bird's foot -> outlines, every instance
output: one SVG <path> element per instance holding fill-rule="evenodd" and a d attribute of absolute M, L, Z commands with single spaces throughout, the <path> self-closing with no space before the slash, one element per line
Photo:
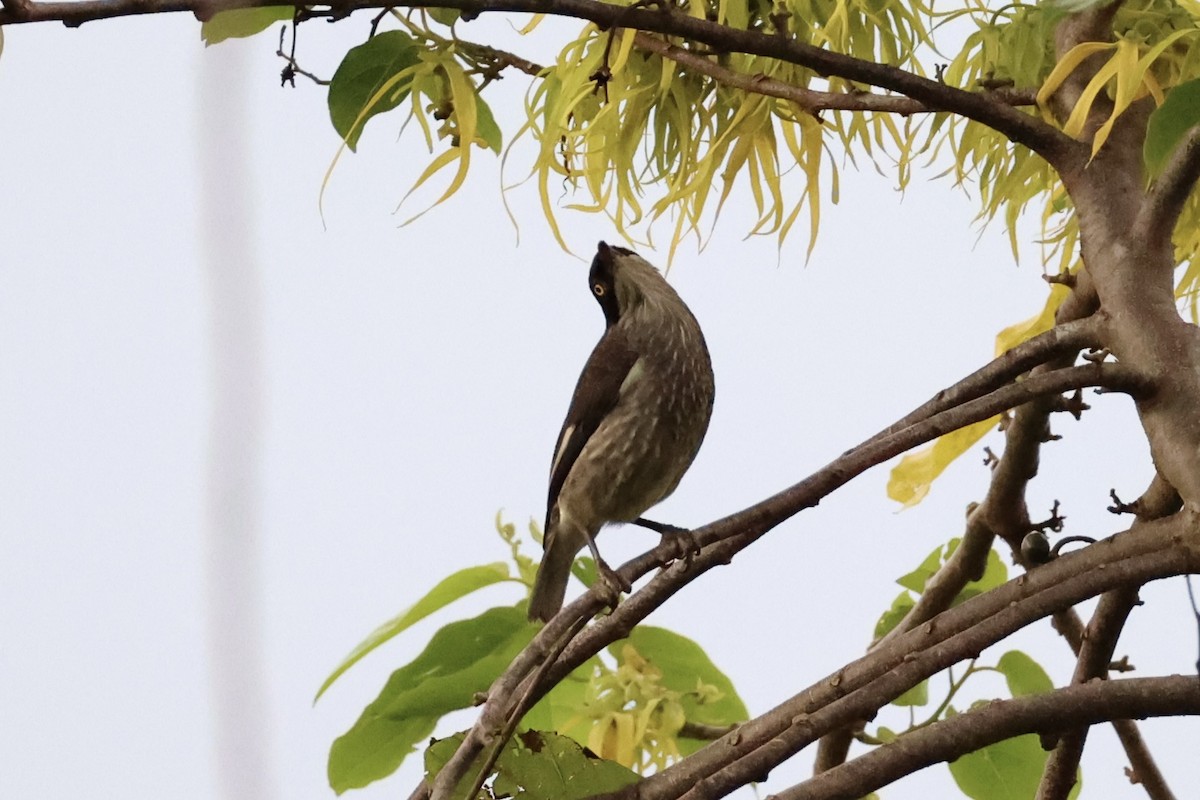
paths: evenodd
<path fill-rule="evenodd" d="M 596 565 L 599 577 L 599 583 L 603 591 L 603 599 L 610 609 L 615 610 L 622 594 L 632 591 L 632 584 L 601 559 L 597 558 Z"/>
<path fill-rule="evenodd" d="M 698 555 L 702 548 L 695 538 L 691 530 L 668 524 L 657 522 L 643 518 L 634 519 L 634 524 L 641 526 L 659 533 L 662 538 L 662 542 L 673 546 L 674 551 L 662 565 L 665 569 L 672 561 L 683 560 L 685 567 L 689 567 L 694 556 Z"/>

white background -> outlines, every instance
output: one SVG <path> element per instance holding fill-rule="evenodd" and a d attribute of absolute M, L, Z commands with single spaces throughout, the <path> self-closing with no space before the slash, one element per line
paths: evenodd
<path fill-rule="evenodd" d="M 0 798 L 324 798 L 327 746 L 442 623 L 521 596 L 510 584 L 418 626 L 350 670 L 314 709 L 310 701 L 323 678 L 363 636 L 455 569 L 506 558 L 492 525 L 498 508 L 519 525 L 542 515 L 549 454 L 579 368 L 603 326 L 584 279 L 595 241 L 617 236 L 605 220 L 562 211 L 571 256 L 552 243 L 528 185 L 508 194 L 520 224 L 520 245 L 501 204 L 498 160 L 479 150 L 467 188 L 412 226 L 398 227 L 433 194 L 392 211 L 427 161 L 413 128 L 396 142 L 400 117 L 377 119 L 335 172 L 318 215 L 318 188 L 337 145 L 318 86 L 280 90 L 274 34 L 203 50 L 196 21 L 181 15 L 91 23 L 76 31 L 49 24 L 8 29 L 0 69 L 0 649 Z M 1017 268 L 999 226 L 979 234 L 971 201 L 927 170 L 904 197 L 869 169 L 844 172 L 841 206 L 826 204 L 820 241 L 806 267 L 802 230 L 778 254 L 772 240 L 741 240 L 752 223 L 746 194 L 734 195 L 707 250 L 684 245 L 669 276 L 703 324 L 715 364 L 719 394 L 709 436 L 693 470 L 655 516 L 683 525 L 708 522 L 791 484 L 988 359 L 996 331 L 1039 310 L 1046 293 L 1033 243 Z M 683 592 L 651 620 L 696 638 L 732 679 L 756 714 L 862 653 L 877 617 L 899 590 L 892 581 L 961 529 L 965 503 L 981 496 L 989 475 L 974 452 L 952 468 L 920 507 L 897 515 L 880 468 L 774 532 L 733 563 Z M 1081 421 L 1053 420 L 1064 441 L 1048 446 L 1030 498 L 1035 515 L 1061 499 L 1071 533 L 1104 535 L 1125 526 L 1104 512 L 1109 487 L 1133 499 L 1150 477 L 1149 460 L 1129 403 L 1104 396 Z M 1197 645 L 1181 579 L 1148 588 L 1120 646 L 1145 676 L 1193 670 Z M 1179 797 L 1200 796 L 1195 720 L 1150 721 L 1142 728 Z M 1110 729 L 1095 730 L 1085 762 L 1085 799 L 1137 797 Z M 299 54 L 305 67 L 329 77 L 341 52 L 367 35 L 367 17 L 302 26 Z M 1071 675 L 1066 645 L 1043 624 L 1018 639 L 1062 683 Z M 953 790 L 941 765 L 885 790 L 885 798 L 916 798 Z M 508 135 L 526 80 L 513 75 L 488 95 Z M 600 543 L 613 563 L 651 544 L 642 532 L 610 530 Z M 397 775 L 354 796 L 406 797 L 419 775 L 415 758 Z M 768 791 L 802 778 L 810 755 L 772 774 Z M 243 493 L 214 518 L 210 498 L 230 484 Z M 220 378 L 239 388 L 230 411 L 216 404 Z M 506 24 L 476 22 L 462 32 L 481 40 Z M 243 533 L 220 549 L 213 529 L 227 523 Z M 1003 695 L 1002 682 L 983 677 L 981 696 Z M 217 697 L 236 698 L 222 715 Z"/>

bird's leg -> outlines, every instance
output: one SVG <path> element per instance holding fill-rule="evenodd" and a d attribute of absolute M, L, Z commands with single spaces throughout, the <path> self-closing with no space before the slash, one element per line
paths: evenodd
<path fill-rule="evenodd" d="M 685 565 L 690 565 L 691 559 L 700 553 L 701 548 L 689 529 L 654 521 L 639 517 L 632 523 L 659 533 L 664 542 L 670 541 L 675 547 L 676 551 L 674 559 L 683 558 Z"/>
<path fill-rule="evenodd" d="M 631 583 L 623 578 L 619 573 L 608 565 L 601 556 L 593 536 L 588 535 L 587 540 L 588 546 L 596 565 L 601 581 L 609 591 L 606 600 L 611 609 L 616 609 L 621 593 L 627 593 L 631 591 L 632 587 Z"/>

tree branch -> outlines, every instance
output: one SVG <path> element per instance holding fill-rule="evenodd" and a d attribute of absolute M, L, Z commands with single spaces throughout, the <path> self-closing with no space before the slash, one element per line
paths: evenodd
<path fill-rule="evenodd" d="M 1047 435 L 1051 397 L 1043 397 L 1018 409 L 1005 430 L 1006 446 L 993 471 L 986 497 L 969 512 L 962 544 L 928 583 L 917 603 L 885 639 L 894 638 L 915 627 L 945 610 L 968 581 L 982 571 L 996 534 L 1016 546 L 1015 553 L 1020 554 L 1019 545 L 1030 523 L 1024 497 L 1026 486 L 1037 471 L 1040 448 Z M 853 736 L 852 726 L 848 726 L 823 738 L 819 745 L 813 769 L 818 774 L 846 761 Z M 1091 303 L 1071 303 L 1066 313 L 1077 314 L 1082 318 L 1055 327 L 1052 331 L 1095 327 L 1099 321 L 1089 316 L 1092 312 Z M 1036 372 L 1053 366 L 1066 367 L 1074 361 L 1077 353 L 1068 349 L 1046 356 L 1045 363 L 1029 364 Z M 1070 294 L 1072 300 L 1087 295 L 1087 286 Z"/>
<path fill-rule="evenodd" d="M 952 112 L 980 122 L 1041 155 L 1061 172 L 1080 163 L 1087 152 L 1076 142 L 1045 122 L 988 96 L 950 86 L 903 69 L 834 52 L 781 36 L 735 28 L 667 10 L 619 6 L 597 0 L 347 0 L 328 4 L 329 14 L 341 18 L 359 9 L 389 7 L 435 7 L 460 9 L 468 17 L 485 13 L 520 12 L 587 19 L 603 28 L 629 28 L 685 38 L 723 51 L 759 55 L 806 67 L 823 76 L 834 76 L 900 93 L 934 110 Z M 6 0 L 0 15 L 0 25 L 56 20 L 75 27 L 87 21 L 132 15 L 189 11 L 204 20 L 223 10 L 278 5 L 280 0 L 93 0 L 34 2 L 30 0 Z"/>
<path fill-rule="evenodd" d="M 1126 753 L 1134 773 L 1152 800 L 1175 800 L 1143 738 L 1135 721 L 1131 719 L 1112 720 L 1112 725 Z M 1052 622 L 1055 629 L 1067 642 L 1077 657 L 1082 650 L 1084 642 L 1084 624 L 1074 609 L 1067 609 L 1052 616 Z M 1135 522 L 1131 530 L 1136 530 L 1139 523 Z"/>
<path fill-rule="evenodd" d="M 1112 724 L 1129 759 L 1132 770 L 1130 781 L 1141 785 L 1151 800 L 1177 800 L 1166 781 L 1140 733 L 1139 728 L 1132 718 L 1123 719 L 1113 720 Z"/>
<path fill-rule="evenodd" d="M 636 625 L 687 584 L 714 567 L 729 563 L 733 556 L 775 526 L 811 505 L 865 471 L 911 448 L 1035 398 L 1085 386 L 1103 385 L 1115 391 L 1137 392 L 1144 389 L 1136 373 L 1118 364 L 1096 364 L 1053 371 L 978 397 L 989 387 L 1010 379 L 1042 360 L 1076 350 L 1094 341 L 1097 331 L 1090 321 L 1083 320 L 1058 326 L 1008 351 L 956 385 L 942 391 L 919 408 L 800 483 L 752 507 L 694 531 L 690 536 L 703 551 L 689 562 L 676 562 L 570 645 L 556 666 L 545 674 L 545 687 L 553 684 L 605 646 L 628 635 Z M 439 777 L 448 788 L 456 785 L 483 749 L 491 745 L 513 716 L 515 698 L 526 697 L 534 703 L 545 691 L 531 686 L 531 675 L 577 623 L 602 611 L 606 603 L 598 587 L 570 604 L 547 625 L 492 686 L 477 723 Z M 678 556 L 676 542 L 669 540 L 620 567 L 619 573 L 630 583 Z"/>
<path fill-rule="evenodd" d="M 1135 224 L 1136 235 L 1147 241 L 1169 240 L 1186 202 L 1200 177 L 1200 125 L 1193 128 L 1176 148 L 1162 173 L 1152 186 Z"/>
<path fill-rule="evenodd" d="M 634 39 L 634 46 L 675 62 L 691 71 L 709 76 L 719 83 L 745 91 L 787 100 L 794 102 L 810 114 L 816 114 L 822 111 L 863 111 L 896 113 L 905 116 L 932 112 L 936 110 L 908 97 L 899 95 L 881 95 L 863 92 L 835 92 L 812 90 L 762 75 L 750 75 L 726 68 L 706 57 L 639 30 Z M 1035 105 L 1036 101 L 1036 90 L 997 89 L 982 94 L 1013 106 Z"/>
<path fill-rule="evenodd" d="M 1119 364 L 1097 364 L 1072 368 L 1029 379 L 952 408 L 954 402 L 977 393 L 985 386 L 1040 355 L 1077 346 L 1094 331 L 1081 324 L 1066 331 L 1050 332 L 1024 343 L 922 406 L 908 417 L 948 408 L 893 434 L 895 424 L 800 483 L 756 505 L 693 531 L 691 537 L 700 551 L 693 559 L 675 562 L 571 643 L 540 686 L 532 686 L 532 675 L 556 641 L 579 619 L 589 619 L 604 608 L 603 592 L 595 588 L 564 608 L 535 638 L 491 688 L 479 718 L 454 757 L 442 770 L 447 786 L 456 786 L 481 750 L 505 727 L 517 698 L 526 697 L 535 702 L 548 687 L 611 642 L 627 636 L 634 626 L 681 588 L 714 567 L 729 562 L 732 557 L 775 526 L 818 501 L 865 470 L 918 445 L 1046 393 L 1061 392 L 1087 385 L 1105 385 L 1116 390 L 1135 391 L 1142 388 L 1137 375 Z M 618 572 L 630 583 L 680 556 L 676 540 L 669 540 L 623 565 Z"/>
<path fill-rule="evenodd" d="M 1138 601 L 1137 587 L 1123 587 L 1103 595 L 1084 636 L 1072 681 L 1072 685 L 1083 685 L 1094 679 L 1106 679 L 1120 633 L 1130 613 Z M 1066 731 L 1060 738 L 1057 745 L 1048 757 L 1036 800 L 1066 800 L 1076 781 L 1077 771 L 1088 733 L 1087 726 Z"/>
<path fill-rule="evenodd" d="M 1091 682 L 1043 694 L 996 702 L 906 734 L 844 765 L 777 794 L 777 800 L 831 800 L 835 798 L 860 797 L 910 773 L 939 762 L 950 761 L 984 746 L 1022 734 L 1052 732 L 1066 725 L 1090 725 L 1109 720 L 1200 713 L 1200 684 L 1193 675 Z"/>
<path fill-rule="evenodd" d="M 698 753 L 625 791 L 605 797 L 662 800 L 719 797 L 748 782 L 762 779 L 769 771 L 829 731 L 859 719 L 870 718 L 877 709 L 926 678 L 962 660 L 975 656 L 986 647 L 1041 618 L 1121 585 L 1140 585 L 1146 581 L 1200 568 L 1200 527 L 1197 515 L 1184 513 L 1167 520 L 1153 523 L 1067 555 L 943 613 L 939 617 L 846 666 Z"/>
<path fill-rule="evenodd" d="M 1123 1 L 1116 0 L 1106 4 L 1097 4 L 1078 13 L 1066 15 L 1055 29 L 1056 56 L 1060 59 L 1076 46 L 1088 42 L 1107 42 L 1113 39 L 1112 22 Z M 1060 120 L 1065 121 L 1075 107 L 1088 84 L 1105 60 L 1102 54 L 1096 54 L 1083 61 L 1066 79 L 1050 99 L 1051 108 Z M 1093 101 L 1093 116 L 1106 109 L 1111 111 L 1111 102 L 1102 94 Z"/>

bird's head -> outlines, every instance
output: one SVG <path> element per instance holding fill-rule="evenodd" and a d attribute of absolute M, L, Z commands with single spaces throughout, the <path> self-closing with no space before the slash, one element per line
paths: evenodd
<path fill-rule="evenodd" d="M 623 316 L 635 311 L 649 300 L 659 297 L 677 298 L 659 271 L 633 251 L 622 247 L 613 246 L 601 241 L 592 263 L 589 275 L 589 283 L 593 295 L 603 310 L 607 326 L 615 325 Z"/>

